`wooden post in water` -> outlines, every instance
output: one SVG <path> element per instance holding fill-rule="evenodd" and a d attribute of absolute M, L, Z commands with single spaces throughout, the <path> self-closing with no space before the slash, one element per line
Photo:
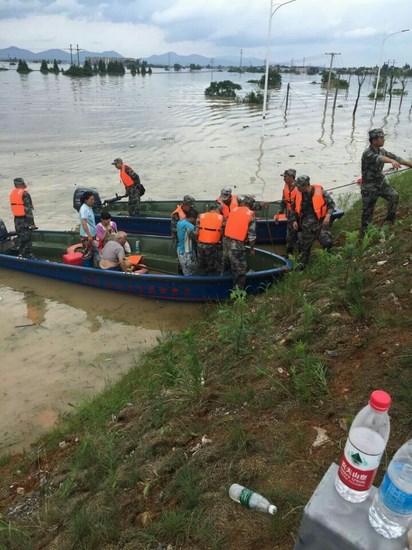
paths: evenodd
<path fill-rule="evenodd" d="M 285 115 L 286 115 L 288 107 L 289 98 L 290 84 L 289 82 L 287 85 L 287 88 L 286 100 L 285 111 Z"/>
<path fill-rule="evenodd" d="M 339 77 L 336 84 L 334 99 L 332 112 L 334 113 L 336 105 L 337 98 L 339 87 Z"/>
<path fill-rule="evenodd" d="M 387 115 L 389 115 L 391 107 L 392 99 L 392 92 L 394 76 L 394 75 L 393 71 L 390 78 L 389 91 L 389 101 Z"/>

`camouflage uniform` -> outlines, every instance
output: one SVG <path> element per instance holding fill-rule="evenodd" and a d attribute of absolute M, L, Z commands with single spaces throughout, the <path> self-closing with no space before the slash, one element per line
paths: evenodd
<path fill-rule="evenodd" d="M 287 208 L 286 200 L 283 196 L 279 208 L 278 214 L 286 214 L 287 221 L 286 240 L 286 254 L 289 255 L 293 254 L 295 247 L 298 243 L 299 231 L 293 228 L 294 216 L 292 211 Z"/>
<path fill-rule="evenodd" d="M 217 244 L 209 244 L 198 242 L 197 247 L 198 275 L 211 275 L 220 274 L 222 270 L 223 252 L 221 243 Z"/>
<path fill-rule="evenodd" d="M 390 221 L 394 221 L 399 200 L 399 196 L 396 190 L 388 184 L 387 180 L 383 173 L 384 163 L 379 160 L 379 156 L 384 156 L 401 163 L 401 158 L 383 148 L 374 149 L 371 144 L 364 152 L 362 156 L 362 182 L 361 186 L 362 206 L 361 229 L 365 230 L 368 224 L 372 223 L 374 208 L 379 197 L 381 197 L 388 201 L 388 207 L 386 220 Z"/>
<path fill-rule="evenodd" d="M 256 218 L 253 216 L 249 224 L 248 232 L 245 241 L 241 241 L 227 237 L 224 237 L 223 242 L 223 266 L 225 271 L 229 265 L 233 276 L 233 284 L 241 289 L 245 289 L 247 268 L 246 249 L 246 242 L 255 242 L 256 238 Z"/>
<path fill-rule="evenodd" d="M 19 251 L 19 254 L 26 258 L 32 257 L 31 231 L 31 227 L 35 226 L 33 211 L 33 206 L 30 194 L 26 190 L 22 196 L 25 210 L 25 216 L 14 217 L 15 230 L 17 234 L 17 247 Z"/>
<path fill-rule="evenodd" d="M 328 226 L 323 225 L 323 218 L 318 219 L 313 207 L 312 198 L 314 190 L 309 191 L 311 192 L 302 193 L 301 214 L 299 217 L 295 210 L 292 210 L 293 220 L 298 222 L 300 226 L 300 234 L 299 239 L 301 250 L 299 261 L 299 267 L 303 268 L 309 263 L 311 248 L 316 239 L 324 249 L 330 250 L 333 245 L 333 237 L 331 231 L 331 224 Z M 335 208 L 335 204 L 332 198 L 328 192 L 323 189 L 322 194 L 324 199 L 328 214 L 332 214 Z"/>
<path fill-rule="evenodd" d="M 179 222 L 180 218 L 178 213 L 173 213 L 171 216 L 171 230 L 172 240 L 174 244 L 175 248 L 177 245 L 177 223 Z M 194 207 L 195 203 L 195 199 L 191 196 L 186 194 L 183 198 L 183 202 L 179 205 L 185 204 L 189 204 L 191 206 L 189 207 Z"/>
<path fill-rule="evenodd" d="M 129 216 L 137 216 L 139 213 L 140 206 L 141 188 L 140 177 L 130 166 L 126 166 L 125 169 L 126 174 L 130 176 L 133 179 L 134 183 L 131 187 L 126 187 L 126 195 L 128 198 L 128 204 Z"/>

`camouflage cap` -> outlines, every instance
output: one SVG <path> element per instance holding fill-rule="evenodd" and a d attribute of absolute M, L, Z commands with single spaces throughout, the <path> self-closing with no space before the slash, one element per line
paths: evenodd
<path fill-rule="evenodd" d="M 222 209 L 222 205 L 218 202 L 214 203 L 212 203 L 209 208 L 209 210 L 219 210 L 221 213 Z"/>
<path fill-rule="evenodd" d="M 296 170 L 292 169 L 286 169 L 283 174 L 280 175 L 283 177 L 289 176 L 295 178 L 296 176 Z"/>
<path fill-rule="evenodd" d="M 244 195 L 241 199 L 241 204 L 244 205 L 251 207 L 253 207 L 255 203 L 255 200 L 253 196 L 249 195 Z"/>
<path fill-rule="evenodd" d="M 310 177 L 306 175 L 302 175 L 297 178 L 296 183 L 297 186 L 304 185 L 310 185 Z"/>
<path fill-rule="evenodd" d="M 228 199 L 232 194 L 232 188 L 228 187 L 225 187 L 221 189 L 220 197 L 223 199 Z"/>
<path fill-rule="evenodd" d="M 182 203 L 185 204 L 191 204 L 191 205 L 195 204 L 195 198 L 190 195 L 184 195 Z"/>
<path fill-rule="evenodd" d="M 380 128 L 375 128 L 373 129 L 372 129 L 368 132 L 369 136 L 370 139 L 381 138 L 385 137 L 384 136 L 384 133 L 382 129 Z"/>
<path fill-rule="evenodd" d="M 118 163 L 119 163 L 123 164 L 123 160 L 121 158 L 117 158 L 110 164 L 115 165 Z"/>
<path fill-rule="evenodd" d="M 14 184 L 17 188 L 18 187 L 26 186 L 26 184 L 23 178 L 19 177 L 18 177 L 14 179 Z"/>

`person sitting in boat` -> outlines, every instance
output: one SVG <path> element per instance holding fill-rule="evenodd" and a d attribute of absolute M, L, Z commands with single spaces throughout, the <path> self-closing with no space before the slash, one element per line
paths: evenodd
<path fill-rule="evenodd" d="M 120 181 L 124 184 L 126 196 L 128 197 L 128 204 L 129 216 L 137 216 L 139 213 L 141 196 L 145 193 L 145 188 L 141 183 L 139 175 L 137 174 L 129 164 L 124 163 L 121 158 L 116 158 L 111 164 L 115 166 L 120 172 Z"/>
<path fill-rule="evenodd" d="M 102 249 L 100 260 L 100 267 L 105 270 L 118 271 L 126 272 L 130 269 L 131 265 L 126 259 L 126 255 L 124 247 L 127 241 L 127 234 L 120 230 L 116 235 L 114 240 L 109 240 Z"/>
<path fill-rule="evenodd" d="M 18 177 L 14 179 L 14 188 L 10 194 L 10 203 L 12 212 L 14 216 L 14 220 L 15 230 L 17 234 L 17 244 L 19 255 L 24 258 L 33 259 L 31 239 L 31 231 L 37 229 L 34 221 L 33 208 L 34 210 L 30 194 L 28 193 L 26 184 L 23 178 Z"/>
<path fill-rule="evenodd" d="M 81 200 L 82 204 L 79 211 L 80 225 L 80 235 L 83 248 L 83 258 L 92 260 L 93 256 L 93 243 L 96 236 L 96 226 L 93 208 L 95 197 L 92 191 L 85 191 L 82 196 Z"/>
<path fill-rule="evenodd" d="M 177 238 L 177 223 L 181 220 L 185 219 L 189 211 L 194 207 L 195 203 L 195 199 L 190 195 L 185 195 L 181 204 L 178 205 L 176 209 L 172 212 L 171 217 L 171 228 L 172 240 L 175 246 L 177 246 L 178 239 Z"/>
<path fill-rule="evenodd" d="M 240 205 L 232 210 L 229 215 L 226 223 L 224 232 L 223 255 L 224 267 L 229 266 L 233 275 L 233 285 L 241 289 L 245 289 L 247 268 L 246 251 L 246 242 L 249 242 L 250 248 L 250 254 L 253 255 L 256 238 L 256 221 L 253 209 L 255 200 L 251 195 L 246 195 L 240 200 Z"/>
<path fill-rule="evenodd" d="M 111 220 L 111 214 L 105 210 L 101 212 L 100 218 L 101 220 L 96 226 L 96 237 L 98 244 L 98 248 L 100 252 L 109 240 L 113 240 L 118 230 L 115 222 Z"/>
<path fill-rule="evenodd" d="M 177 226 L 177 237 L 178 241 L 177 248 L 178 260 L 184 276 L 192 275 L 196 274 L 197 264 L 194 239 L 196 238 L 194 234 L 195 227 L 197 216 L 197 210 L 192 209 L 187 212 L 186 217 L 178 221 Z"/>
<path fill-rule="evenodd" d="M 222 244 L 224 220 L 220 203 L 213 203 L 208 212 L 200 214 L 196 223 L 195 235 L 197 236 L 197 263 L 198 267 L 197 274 L 202 275 L 211 275 L 220 274 L 222 270 Z"/>
<path fill-rule="evenodd" d="M 226 221 L 229 215 L 229 214 L 234 208 L 238 206 L 239 202 L 238 197 L 234 194 L 232 194 L 232 189 L 229 187 L 224 187 L 221 191 L 221 195 L 217 198 L 217 202 L 221 205 L 222 209 L 222 215 Z"/>

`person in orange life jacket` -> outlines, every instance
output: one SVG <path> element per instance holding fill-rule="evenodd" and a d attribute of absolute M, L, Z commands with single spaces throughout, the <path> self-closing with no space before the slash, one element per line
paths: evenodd
<path fill-rule="evenodd" d="M 172 212 L 171 217 L 171 228 L 172 240 L 175 247 L 177 246 L 177 224 L 179 220 L 186 218 L 188 212 L 194 207 L 195 203 L 195 199 L 190 195 L 185 195 L 181 204 L 178 205 L 176 209 Z"/>
<path fill-rule="evenodd" d="M 246 194 L 240 201 L 240 205 L 232 210 L 229 215 L 224 229 L 223 260 L 223 266 L 225 270 L 229 264 L 232 273 L 234 286 L 243 289 L 245 288 L 247 267 L 246 252 L 246 242 L 249 242 L 250 248 L 250 254 L 253 255 L 256 238 L 256 222 L 253 210 L 254 202 L 254 198 Z"/>
<path fill-rule="evenodd" d="M 124 184 L 126 195 L 128 198 L 128 204 L 129 216 L 136 216 L 139 214 L 140 202 L 140 197 L 144 194 L 145 190 L 140 181 L 139 175 L 135 172 L 131 166 L 123 162 L 122 158 L 116 158 L 112 163 L 120 172 L 120 181 Z"/>
<path fill-rule="evenodd" d="M 298 231 L 294 229 L 293 225 L 292 206 L 294 205 L 295 197 L 298 191 L 295 178 L 296 176 L 296 170 L 292 169 L 286 169 L 282 175 L 285 183 L 282 195 L 282 199 L 280 203 L 278 212 L 274 217 L 275 224 L 278 224 L 279 219 L 279 215 L 286 215 L 287 222 L 286 241 L 286 254 L 289 255 L 293 254 L 296 244 L 298 244 Z"/>
<path fill-rule="evenodd" d="M 304 175 L 297 178 L 296 183 L 298 190 L 295 199 L 295 203 L 292 209 L 293 221 L 294 230 L 300 229 L 300 240 L 301 252 L 298 265 L 298 269 L 304 269 L 309 261 L 311 248 L 316 239 L 324 249 L 330 250 L 333 245 L 333 237 L 331 231 L 331 216 L 335 208 L 335 204 L 329 193 L 323 189 L 321 185 L 315 184 L 311 185 L 309 176 Z"/>
<path fill-rule="evenodd" d="M 225 220 L 227 219 L 230 212 L 234 208 L 238 206 L 238 197 L 234 194 L 232 194 L 232 189 L 229 187 L 224 187 L 221 191 L 221 195 L 217 198 L 217 202 L 221 204 L 222 210 L 222 214 Z"/>
<path fill-rule="evenodd" d="M 222 240 L 224 224 L 224 220 L 220 203 L 215 203 L 210 207 L 209 212 L 203 213 L 197 218 L 196 226 L 194 234 L 197 236 L 197 274 L 202 275 L 211 275 L 220 274 L 222 270 Z"/>
<path fill-rule="evenodd" d="M 178 221 L 177 226 L 177 239 L 178 237 L 177 251 L 178 259 L 183 275 L 187 276 L 196 274 L 197 265 L 194 230 L 197 217 L 198 214 L 196 210 L 192 209 L 188 211 L 188 212 L 185 218 Z"/>
<path fill-rule="evenodd" d="M 17 245 L 20 257 L 33 259 L 31 240 L 31 231 L 37 229 L 37 227 L 34 221 L 33 209 L 34 209 L 31 198 L 23 178 L 19 177 L 14 179 L 14 188 L 10 194 L 10 202 L 11 208 L 14 218 L 15 229 L 17 234 Z"/>

